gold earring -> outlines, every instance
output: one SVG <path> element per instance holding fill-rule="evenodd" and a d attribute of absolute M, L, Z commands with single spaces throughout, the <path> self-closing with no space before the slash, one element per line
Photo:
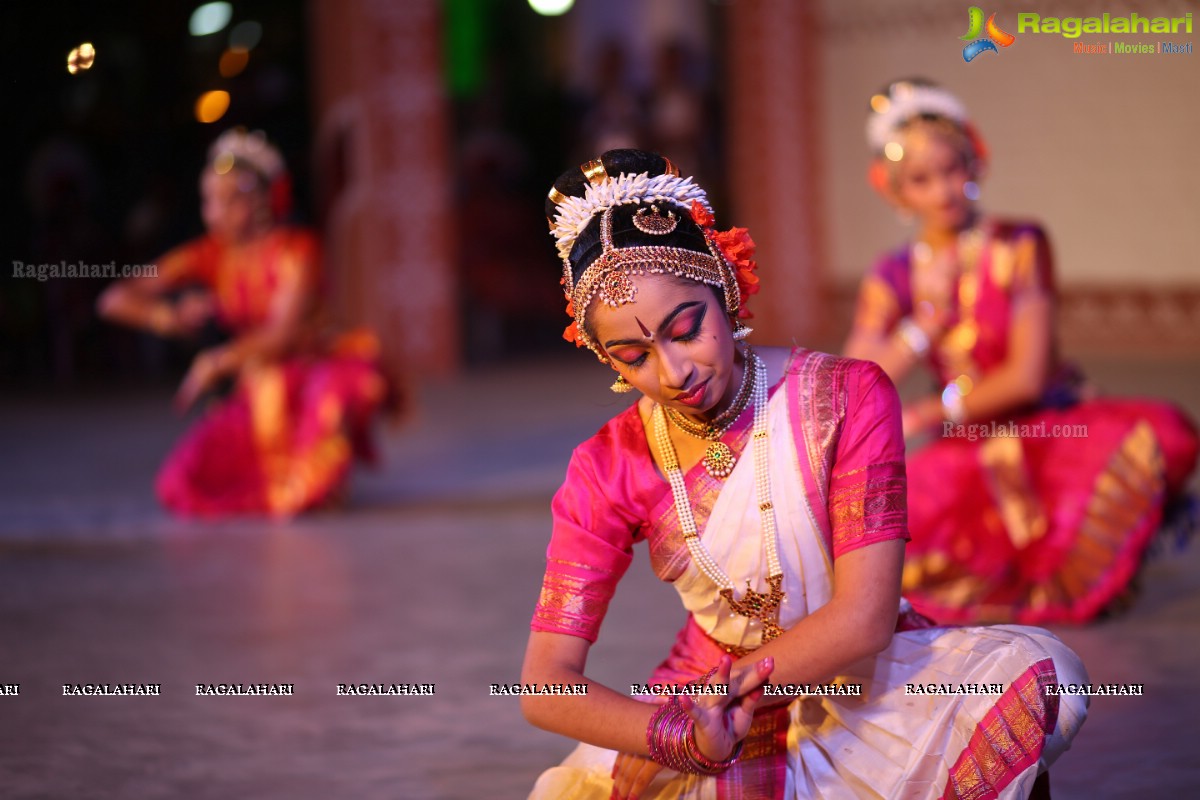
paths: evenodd
<path fill-rule="evenodd" d="M 625 377 L 620 374 L 610 387 L 610 390 L 615 393 L 626 393 L 631 391 L 635 388 L 623 378 Z"/>
<path fill-rule="evenodd" d="M 738 319 L 732 332 L 732 338 L 736 341 L 744 341 L 753 332 L 753 328 L 746 326 Z"/>

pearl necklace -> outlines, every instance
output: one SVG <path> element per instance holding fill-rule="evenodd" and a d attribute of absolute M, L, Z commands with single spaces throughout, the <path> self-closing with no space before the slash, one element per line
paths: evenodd
<path fill-rule="evenodd" d="M 755 388 L 755 374 L 752 368 L 753 352 L 747 347 L 747 358 L 743 371 L 742 382 L 737 394 L 729 407 L 710 422 L 698 424 L 673 408 L 665 408 L 668 419 L 681 430 L 695 438 L 709 441 L 702 463 L 706 471 L 715 478 L 723 479 L 731 473 L 737 461 L 730 448 L 720 439 L 738 419 L 746 407 Z"/>
<path fill-rule="evenodd" d="M 678 458 L 668 432 L 666 413 L 661 405 L 656 405 L 654 411 L 654 432 L 666 474 L 672 489 L 676 510 L 692 560 L 713 583 L 734 612 L 763 624 L 762 641 L 768 642 L 782 634 L 784 630 L 778 625 L 779 608 L 785 597 L 782 587 L 783 569 L 778 555 L 776 521 L 772 503 L 768 459 L 767 398 L 766 366 L 755 354 L 749 353 L 746 370 L 754 369 L 753 392 L 754 417 L 753 439 L 756 493 L 761 516 L 763 542 L 767 557 L 769 592 L 761 593 L 753 590 L 748 579 L 744 598 L 735 600 L 733 582 L 711 555 L 700 539 Z"/>

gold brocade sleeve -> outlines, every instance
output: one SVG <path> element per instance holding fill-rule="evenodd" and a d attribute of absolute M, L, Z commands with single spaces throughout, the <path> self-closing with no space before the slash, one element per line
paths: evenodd
<path fill-rule="evenodd" d="M 830 495 L 829 509 L 833 535 L 833 551 L 837 554 L 877 541 L 900 537 L 907 538 L 907 505 L 905 463 L 900 461 L 873 464 L 842 475 L 835 475 Z"/>
<path fill-rule="evenodd" d="M 832 552 L 835 559 L 846 552 L 880 541 L 909 538 L 907 526 L 907 486 L 903 434 L 901 429 L 899 399 L 892 383 L 875 363 L 857 361 L 846 383 L 847 400 L 844 424 L 836 444 L 836 456 L 830 470 L 828 502 Z"/>
<path fill-rule="evenodd" d="M 585 565 L 551 559 L 548 563 L 541 590 L 535 609 L 532 628 L 536 630 L 565 633 L 580 636 L 594 642 L 612 596 L 615 583 L 610 572 Z"/>
<path fill-rule="evenodd" d="M 575 450 L 568 466 L 566 478 L 552 502 L 553 531 L 547 551 L 546 568 L 531 625 L 533 631 L 570 634 L 594 642 L 616 587 L 632 560 L 632 546 L 641 504 L 631 496 L 632 479 L 622 437 L 611 435 L 615 422 L 623 421 L 621 428 L 641 429 L 635 408 L 620 415 L 600 432 Z"/>

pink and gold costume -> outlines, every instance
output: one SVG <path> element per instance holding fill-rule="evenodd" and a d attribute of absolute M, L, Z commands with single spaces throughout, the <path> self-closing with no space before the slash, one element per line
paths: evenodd
<path fill-rule="evenodd" d="M 860 696 L 811 696 L 759 710 L 739 762 L 717 777 L 661 771 L 642 798 L 956 797 L 1026 797 L 1038 773 L 1068 746 L 1087 713 L 1081 698 L 1046 695 L 1047 684 L 1087 681 L 1076 656 L 1048 632 L 1020 626 L 938 629 L 902 602 L 892 643 L 876 656 L 852 665 L 836 680 L 862 686 Z M 873 364 L 797 349 L 771 389 L 768 410 L 771 486 L 787 599 L 780 609 L 779 624 L 786 630 L 832 599 L 834 562 L 843 554 L 882 541 L 907 538 L 905 463 L 896 392 L 884 373 Z M 761 622 L 729 613 L 712 582 L 692 561 L 682 533 L 671 490 L 656 468 L 636 405 L 618 415 L 575 451 L 553 506 L 554 524 L 543 585 L 531 629 L 595 640 L 614 589 L 631 562 L 633 545 L 645 540 L 654 572 L 677 589 L 690 618 L 649 682 L 682 683 L 706 672 L 725 652 L 748 653 L 762 642 Z M 686 474 L 685 483 L 705 547 L 739 587 L 749 580 L 763 592 L 766 574 L 747 413 L 722 438 L 741 457 L 727 480 L 714 479 L 699 464 Z M 538 780 L 531 798 L 609 798 L 614 753 L 584 744 Z M 993 695 L 908 694 L 907 686 L 948 683 L 1001 685 Z"/>
<path fill-rule="evenodd" d="M 178 514 L 206 517 L 253 513 L 287 516 L 321 505 L 337 495 L 356 456 L 370 458 L 369 425 L 385 394 L 385 385 L 376 365 L 378 344 L 368 332 L 353 332 L 326 343 L 310 331 L 282 359 L 245 364 L 230 397 L 211 407 L 170 454 L 159 473 L 155 487 L 163 504 Z M 219 324 L 235 336 L 252 332 L 266 323 L 278 292 L 291 286 L 316 294 L 317 241 L 309 232 L 279 227 L 267 235 L 260 260 L 239 259 L 212 237 L 202 237 L 170 251 L 160 262 L 160 278 L 173 286 L 200 285 L 211 291 Z"/>
<path fill-rule="evenodd" d="M 995 420 L 977 420 L 975 426 L 950 426 L 908 460 L 910 541 L 903 590 L 918 610 L 944 624 L 983 620 L 1027 623 L 1084 622 L 1096 616 L 1129 585 L 1162 518 L 1165 502 L 1182 488 L 1198 455 L 1196 430 L 1180 411 L 1167 403 L 1141 399 L 1087 398 L 1078 376 L 1052 356 L 1051 379 L 1041 402 Z M 1008 350 L 1014 299 L 1024 292 L 1054 293 L 1052 258 L 1044 232 L 1036 225 L 994 220 L 983 223 L 980 256 L 962 264 L 948 333 L 929 352 L 930 363 L 943 385 L 966 376 L 969 385 L 1002 366 Z M 906 247 L 884 257 L 862 284 L 855 328 L 886 335 L 913 310 L 910 251 Z"/>

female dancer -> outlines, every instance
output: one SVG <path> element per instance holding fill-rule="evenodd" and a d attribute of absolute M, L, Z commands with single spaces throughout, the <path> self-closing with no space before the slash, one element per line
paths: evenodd
<path fill-rule="evenodd" d="M 874 364 L 809 351 L 746 347 L 745 301 L 756 288 L 752 243 L 743 228 L 718 233 L 704 192 L 659 155 L 619 149 L 558 178 L 546 208 L 564 265 L 562 281 L 573 321 L 565 334 L 618 373 L 614 390 L 638 389 L 643 396 L 575 450 L 553 505 L 554 526 L 522 675 L 525 684 L 585 684 L 587 694 L 522 696 L 524 713 L 533 724 L 583 741 L 564 764 L 540 776 L 533 798 L 1027 797 L 1074 735 L 1085 716 L 1086 703 L 1052 693 L 1053 684 L 1087 680 L 1077 657 L 1050 633 L 1029 627 L 935 629 L 899 598 L 906 526 L 904 453 L 897 396 L 887 376 Z M 642 701 L 589 680 L 583 670 L 612 594 L 643 539 L 656 574 L 675 586 L 690 617 L 664 661 L 647 682 Z"/>
<path fill-rule="evenodd" d="M 1052 259 L 1046 235 L 1037 224 L 981 216 L 974 203 L 988 155 L 959 101 L 943 89 L 918 81 L 900 81 L 873 99 L 868 134 L 875 156 L 869 175 L 878 192 L 917 222 L 915 241 L 883 257 L 863 282 L 847 355 L 875 361 L 897 382 L 921 361 L 928 361 L 943 388 L 904 409 L 905 433 L 933 432 L 940 437 L 908 460 L 911 541 L 902 586 L 918 610 L 939 621 L 1087 622 L 1109 606 L 1131 582 L 1170 497 L 1181 489 L 1197 457 L 1197 433 L 1177 409 L 1161 402 L 1090 398 L 1077 374 L 1057 358 L 1053 320 L 1054 286 Z"/>
<path fill-rule="evenodd" d="M 372 335 L 362 330 L 327 342 L 318 329 L 318 249 L 313 234 L 281 225 L 290 201 L 287 174 L 281 156 L 262 134 L 231 130 L 215 140 L 200 181 L 203 218 L 209 234 L 172 250 L 159 260 L 157 277 L 119 280 L 100 297 L 97 310 L 107 319 L 167 337 L 191 336 L 212 318 L 232 335 L 227 343 L 198 353 L 175 398 L 181 411 L 228 380 L 235 384 L 231 396 L 208 410 L 169 457 L 158 476 L 156 489 L 163 504 L 179 514 L 210 517 L 257 512 L 284 518 L 336 498 L 355 455 L 369 456 L 368 426 L 385 393 L 385 384 L 375 365 L 378 347 Z M 203 293 L 185 293 L 173 302 L 167 297 L 189 286 L 203 287 Z"/>

